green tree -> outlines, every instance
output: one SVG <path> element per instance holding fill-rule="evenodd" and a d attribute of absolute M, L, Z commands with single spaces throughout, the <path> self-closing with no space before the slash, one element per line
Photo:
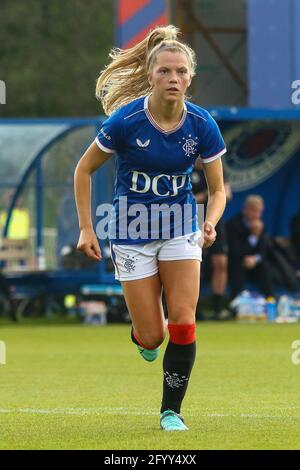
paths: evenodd
<path fill-rule="evenodd" d="M 91 116 L 102 112 L 100 104 L 96 101 L 94 93 L 96 78 L 108 59 L 108 52 L 114 44 L 114 2 L 110 0 L 89 0 L 85 3 L 81 0 L 16 0 L 1 0 L 0 13 L 0 79 L 5 81 L 7 89 L 7 104 L 0 106 L 0 117 L 13 117 Z"/>

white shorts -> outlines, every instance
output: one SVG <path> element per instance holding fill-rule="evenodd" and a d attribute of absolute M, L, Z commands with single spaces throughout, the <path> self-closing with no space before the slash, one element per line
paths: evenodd
<path fill-rule="evenodd" d="M 114 244 L 110 245 L 111 251 L 111 255 L 115 268 L 115 279 L 122 281 L 135 280 L 145 278 L 153 275 L 158 272 L 158 261 L 165 261 L 191 259 L 202 261 L 202 250 L 200 247 L 201 230 L 197 232 L 166 240 L 156 240 L 152 242 L 141 244 L 126 245 Z"/>

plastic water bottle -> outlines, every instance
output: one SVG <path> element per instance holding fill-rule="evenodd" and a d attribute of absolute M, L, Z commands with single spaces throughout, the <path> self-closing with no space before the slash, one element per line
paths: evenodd
<path fill-rule="evenodd" d="M 252 301 L 250 292 L 245 290 L 245 291 L 241 292 L 230 304 L 233 309 L 237 312 L 237 317 L 242 319 L 243 318 L 247 318 L 251 316 L 252 306 Z"/>
<path fill-rule="evenodd" d="M 300 299 L 296 299 L 295 302 L 295 314 L 299 321 L 300 321 Z"/>
<path fill-rule="evenodd" d="M 291 304 L 291 316 L 295 318 L 296 319 L 300 320 L 300 300 L 296 298 L 293 298 Z"/>
<path fill-rule="evenodd" d="M 252 312 L 256 320 L 263 320 L 266 318 L 265 309 L 265 305 L 266 301 L 264 297 L 260 294 L 255 292 L 251 294 L 252 300 Z"/>
<path fill-rule="evenodd" d="M 250 315 L 251 311 L 251 296 L 249 291 L 243 291 L 240 296 L 239 299 L 239 306 L 238 311 L 239 315 L 244 316 Z"/>
<path fill-rule="evenodd" d="M 291 306 L 289 297 L 285 295 L 284 295 L 280 297 L 278 304 L 278 316 L 281 317 L 289 317 L 291 312 Z"/>
<path fill-rule="evenodd" d="M 276 302 L 275 298 L 270 296 L 266 300 L 266 312 L 268 321 L 272 322 L 275 320 L 276 316 Z"/>

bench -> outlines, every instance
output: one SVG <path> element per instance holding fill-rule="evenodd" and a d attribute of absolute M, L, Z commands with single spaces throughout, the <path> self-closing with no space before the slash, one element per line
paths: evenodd
<path fill-rule="evenodd" d="M 0 238 L 0 266 L 4 272 L 9 271 L 13 271 L 33 269 L 33 261 L 30 248 L 29 239 L 16 239 Z"/>

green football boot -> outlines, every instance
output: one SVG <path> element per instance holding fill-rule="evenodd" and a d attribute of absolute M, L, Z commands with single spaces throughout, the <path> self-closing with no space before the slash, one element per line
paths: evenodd
<path fill-rule="evenodd" d="M 140 354 L 145 360 L 149 362 L 153 362 L 158 356 L 160 349 L 159 347 L 155 349 L 152 350 L 146 349 L 138 345 L 137 344 L 137 348 Z"/>
<path fill-rule="evenodd" d="M 160 423 L 161 429 L 165 431 L 187 431 L 188 427 L 184 424 L 184 421 L 182 417 L 178 414 L 171 410 L 166 410 L 161 414 Z"/>

